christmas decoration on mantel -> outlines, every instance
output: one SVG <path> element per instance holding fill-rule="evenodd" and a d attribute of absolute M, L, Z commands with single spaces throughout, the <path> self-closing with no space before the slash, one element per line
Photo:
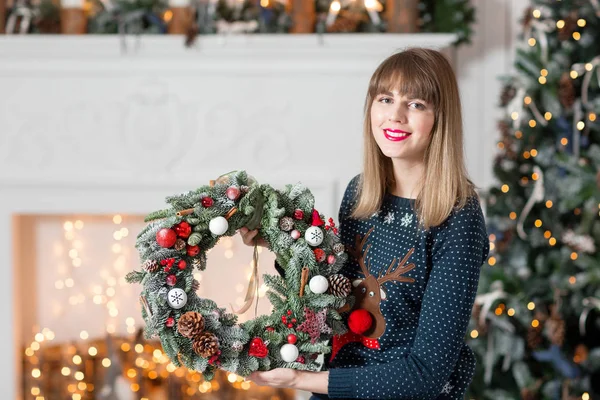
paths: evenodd
<path fill-rule="evenodd" d="M 600 253 L 596 251 L 600 238 L 600 81 L 600 0 L 533 0 L 522 21 L 522 32 L 515 56 L 515 73 L 502 79 L 503 83 L 499 104 L 503 109 L 494 167 L 495 183 L 486 198 L 486 214 L 491 251 L 487 266 L 483 268 L 468 340 L 478 360 L 478 368 L 466 398 L 489 399 L 600 399 Z"/>
<path fill-rule="evenodd" d="M 257 370 L 267 370 L 280 367 L 317 371 L 321 366 L 316 362 L 317 355 L 331 352 L 328 343 L 333 334 L 345 333 L 346 329 L 337 310 L 349 301 L 350 287 L 336 275 L 348 259 L 332 218 L 327 223 L 319 212 L 313 208 L 314 199 L 309 190 L 300 184 L 288 185 L 282 190 L 277 190 L 266 184 L 259 184 L 244 171 L 235 171 L 222 176 L 195 190 L 166 198 L 170 208 L 151 213 L 146 219 L 149 225 L 138 235 L 136 246 L 143 262 L 142 270 L 127 274 L 127 281 L 142 283 L 141 302 L 147 337 L 158 337 L 174 365 L 201 372 L 208 381 L 219 368 L 244 377 Z M 258 252 L 255 246 L 253 267 L 244 304 L 241 309 L 228 312 L 210 300 L 198 297 L 194 289 L 198 285 L 192 276 L 193 269 L 204 270 L 207 266 L 206 254 L 221 238 L 234 235 L 242 227 L 258 230 L 276 256 L 276 260 L 285 272 L 285 277 L 263 275 L 268 290 L 267 295 L 273 307 L 272 315 L 264 315 L 237 325 L 237 315 L 250 310 L 259 287 Z M 330 280 L 336 286 L 328 293 Z"/>
<path fill-rule="evenodd" d="M 412 33 L 421 32 L 458 33 L 457 44 L 469 41 L 474 17 L 474 9 L 467 0 L 196 0 L 62 0 L 59 7 L 51 0 L 43 0 L 39 3 L 32 3 L 28 0 L 15 0 L 15 6 L 8 13 L 6 33 L 60 33 L 76 34 L 80 33 L 103 34 L 184 34 L 186 46 L 193 44 L 199 35 L 221 34 L 316 33 Z"/>

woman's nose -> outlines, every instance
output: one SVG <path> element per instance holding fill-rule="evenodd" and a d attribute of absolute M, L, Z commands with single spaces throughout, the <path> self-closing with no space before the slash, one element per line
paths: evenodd
<path fill-rule="evenodd" d="M 406 114 L 402 111 L 400 107 L 394 107 L 394 108 L 390 110 L 389 120 L 392 122 L 398 122 L 403 124 L 406 123 L 407 119 Z"/>

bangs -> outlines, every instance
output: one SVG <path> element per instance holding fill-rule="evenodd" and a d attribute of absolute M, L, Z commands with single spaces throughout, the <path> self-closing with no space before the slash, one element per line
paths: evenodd
<path fill-rule="evenodd" d="M 432 74 L 419 66 L 422 62 L 415 54 L 404 54 L 400 53 L 387 59 L 375 72 L 371 81 L 369 89 L 369 94 L 373 100 L 378 95 L 383 93 L 396 91 L 401 95 L 410 98 L 416 98 L 421 99 L 434 106 L 437 111 L 440 97 L 438 87 Z"/>

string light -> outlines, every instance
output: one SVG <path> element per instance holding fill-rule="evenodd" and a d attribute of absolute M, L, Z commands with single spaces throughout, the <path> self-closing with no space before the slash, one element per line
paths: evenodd
<path fill-rule="evenodd" d="M 537 319 L 533 319 L 531 324 L 533 328 L 534 327 L 535 328 L 539 326 L 539 321 Z"/>
<path fill-rule="evenodd" d="M 585 126 L 585 123 L 583 121 L 579 121 L 576 126 L 579 131 L 583 130 Z"/>
<path fill-rule="evenodd" d="M 539 83 L 542 84 L 546 84 L 547 80 L 548 79 L 543 76 L 540 76 L 538 79 Z"/>
<path fill-rule="evenodd" d="M 584 19 L 578 19 L 577 24 L 580 27 L 585 27 L 586 25 L 586 20 Z"/>
<path fill-rule="evenodd" d="M 571 260 L 575 261 L 576 259 L 577 261 L 578 256 L 577 252 L 572 252 L 570 256 Z"/>
<path fill-rule="evenodd" d="M 566 138 L 562 138 L 560 142 L 562 144 L 560 145 L 566 146 L 568 143 L 568 139 Z"/>
<path fill-rule="evenodd" d="M 532 37 L 528 39 L 528 44 L 532 47 L 536 45 L 536 39 Z"/>
<path fill-rule="evenodd" d="M 515 130 L 515 136 L 517 139 L 521 139 L 523 135 L 522 131 L 517 130 L 516 132 Z"/>
<path fill-rule="evenodd" d="M 533 302 L 529 302 L 527 306 L 528 309 L 530 310 L 534 310 L 535 308 L 535 303 Z"/>
<path fill-rule="evenodd" d="M 537 122 L 533 119 L 532 118 L 529 122 L 529 126 L 532 128 L 534 128 L 537 124 Z"/>
<path fill-rule="evenodd" d="M 579 40 L 581 39 L 581 34 L 578 32 L 573 32 L 572 37 L 573 35 L 574 40 L 578 41 Z"/>
<path fill-rule="evenodd" d="M 539 219 L 538 218 L 535 222 L 535 227 L 540 228 L 542 225 L 542 221 Z"/>
<path fill-rule="evenodd" d="M 579 75 L 577 71 L 573 70 L 571 71 L 570 72 L 570 76 L 572 79 L 576 79 Z"/>
<path fill-rule="evenodd" d="M 509 214 L 509 218 L 512 220 L 515 220 L 517 217 L 516 211 L 515 213 L 514 211 Z"/>
<path fill-rule="evenodd" d="M 563 20 L 559 20 L 556 22 L 556 26 L 559 30 L 560 29 L 564 28 L 565 24 L 565 21 Z"/>
<path fill-rule="evenodd" d="M 515 310 L 512 308 L 511 308 L 507 311 L 507 315 L 511 317 L 515 315 Z"/>
<path fill-rule="evenodd" d="M 494 266 L 496 264 L 496 260 L 493 256 L 488 259 L 488 263 L 490 266 Z"/>
<path fill-rule="evenodd" d="M 589 114 L 588 119 L 592 122 L 596 121 L 597 117 L 597 115 L 593 112 Z"/>
<path fill-rule="evenodd" d="M 549 240 L 550 247 L 551 246 L 557 245 L 556 244 L 556 239 L 553 237 L 552 236 Z"/>
<path fill-rule="evenodd" d="M 552 118 L 552 114 L 551 112 L 547 112 L 544 114 L 544 118 L 548 121 L 550 121 Z"/>
<path fill-rule="evenodd" d="M 477 330 L 472 330 L 470 334 L 471 338 L 475 339 L 476 338 L 480 335 L 479 334 Z"/>
<path fill-rule="evenodd" d="M 549 209 L 553 207 L 553 202 L 551 200 L 547 200 L 545 204 L 548 209 L 549 207 Z"/>
<path fill-rule="evenodd" d="M 572 285 L 576 283 L 576 278 L 575 276 L 571 276 L 569 279 L 569 283 Z"/>
<path fill-rule="evenodd" d="M 507 184 L 503 184 L 505 185 L 502 185 L 501 189 L 503 193 L 507 193 L 510 189 L 508 185 Z"/>

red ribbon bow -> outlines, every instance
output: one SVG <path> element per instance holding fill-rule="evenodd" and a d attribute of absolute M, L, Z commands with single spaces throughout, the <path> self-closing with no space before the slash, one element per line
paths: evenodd
<path fill-rule="evenodd" d="M 378 340 L 374 339 L 348 331 L 346 334 L 340 335 L 334 335 L 333 337 L 332 354 L 331 352 L 330 362 L 333 360 L 341 348 L 345 345 L 352 342 L 361 342 L 365 346 L 370 349 L 380 350 L 380 346 Z"/>

